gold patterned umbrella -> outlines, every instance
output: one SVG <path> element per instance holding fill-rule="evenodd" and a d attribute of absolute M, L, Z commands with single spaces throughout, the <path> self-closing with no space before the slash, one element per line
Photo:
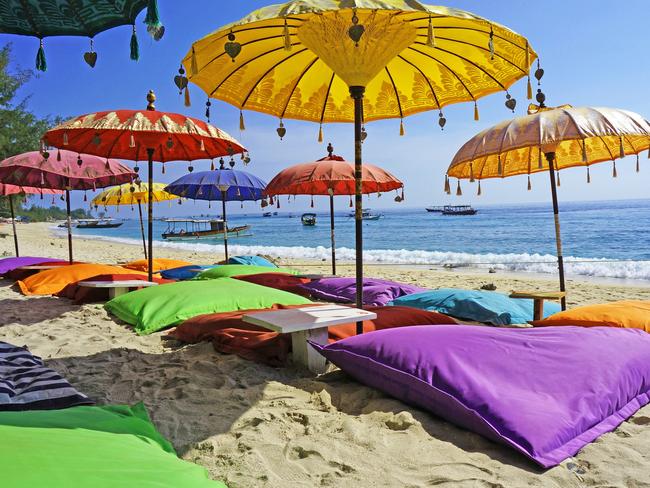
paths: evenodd
<path fill-rule="evenodd" d="M 561 291 L 565 291 L 564 271 L 557 194 L 556 186 L 560 184 L 559 170 L 567 168 L 581 166 L 586 167 L 588 183 L 590 179 L 589 166 L 606 161 L 612 161 L 613 177 L 617 177 L 616 159 L 636 154 L 636 170 L 639 171 L 639 154 L 650 148 L 650 123 L 640 115 L 629 111 L 609 108 L 573 107 L 566 105 L 555 108 L 544 107 L 544 96 L 539 96 L 540 107 L 532 104 L 529 108 L 529 115 L 506 121 L 481 132 L 465 143 L 455 155 L 445 178 L 445 192 L 452 193 L 448 177 L 458 178 L 457 194 L 462 194 L 459 179 L 478 180 L 478 194 L 481 194 L 480 180 L 528 174 L 528 189 L 531 190 L 530 173 L 549 171 L 554 212 L 558 265 Z M 561 305 L 566 306 L 564 298 Z"/>
<path fill-rule="evenodd" d="M 208 96 L 231 103 L 240 109 L 262 112 L 279 117 L 278 135 L 282 138 L 287 133 L 282 119 L 298 119 L 320 123 L 319 142 L 323 140 L 322 125 L 329 122 L 355 122 L 356 230 L 357 306 L 362 306 L 362 248 L 361 191 L 363 123 L 377 119 L 398 118 L 429 110 L 438 110 L 438 123 L 442 129 L 446 122 L 442 109 L 447 105 L 468 101 L 474 103 L 474 118 L 479 119 L 477 99 L 492 93 L 505 90 L 507 108 L 514 110 L 517 101 L 507 91 L 515 81 L 528 76 L 531 64 L 537 57 L 525 38 L 498 24 L 461 10 L 426 5 L 414 0 L 315 0 L 308 2 L 298 0 L 259 9 L 241 20 L 221 28 L 192 45 L 175 80 L 180 90 L 186 87 L 188 79 L 203 89 Z M 240 128 L 244 129 L 243 111 L 240 116 Z M 400 134 L 404 134 L 404 126 L 400 121 Z M 543 72 L 540 68 L 535 74 L 540 78 Z M 529 99 L 532 91 L 529 83 Z"/>
<path fill-rule="evenodd" d="M 137 180 L 133 183 L 129 183 L 107 189 L 98 195 L 91 201 L 91 205 L 96 207 L 103 206 L 109 206 L 132 205 L 137 204 L 138 208 L 141 232 L 143 242 L 145 259 L 147 259 L 147 248 L 144 229 L 142 210 L 142 203 L 148 204 L 150 196 L 153 203 L 174 200 L 177 196 L 167 192 L 164 189 L 166 185 L 161 183 L 153 183 L 149 193 L 149 184 Z"/>

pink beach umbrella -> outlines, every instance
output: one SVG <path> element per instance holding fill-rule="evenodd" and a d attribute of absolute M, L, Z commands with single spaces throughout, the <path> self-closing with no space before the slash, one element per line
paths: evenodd
<path fill-rule="evenodd" d="M 70 190 L 93 190 L 134 181 L 137 175 L 131 168 L 115 160 L 64 150 L 58 150 L 54 153 L 34 151 L 13 156 L 0 162 L 0 183 L 25 187 L 65 191 L 66 198 L 69 262 L 73 262 L 70 208 Z"/>
<path fill-rule="evenodd" d="M 9 197 L 13 195 L 27 195 L 40 194 L 41 196 L 45 194 L 63 194 L 62 190 L 45 189 L 32 187 L 22 187 L 14 185 L 0 183 L 0 196 L 5 196 Z M 12 198 L 8 198 L 14 239 L 16 257 L 19 257 L 19 249 L 15 221 L 15 216 L 13 200 Z"/>

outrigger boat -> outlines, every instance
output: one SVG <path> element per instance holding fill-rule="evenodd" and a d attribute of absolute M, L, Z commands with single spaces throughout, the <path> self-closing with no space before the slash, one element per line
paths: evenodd
<path fill-rule="evenodd" d="M 316 214 L 314 213 L 306 213 L 301 216 L 301 221 L 303 225 L 308 226 L 315 226 L 316 224 Z"/>
<path fill-rule="evenodd" d="M 121 226 L 124 222 L 119 222 L 114 219 L 108 218 L 102 219 L 77 219 L 76 226 L 74 222 L 72 226 L 81 229 L 89 229 L 112 228 L 116 228 Z M 60 227 L 67 227 L 67 222 L 60 225 Z"/>
<path fill-rule="evenodd" d="M 186 240 L 213 239 L 217 237 L 222 237 L 225 231 L 225 222 L 221 219 L 200 220 L 192 219 L 165 219 L 168 225 L 166 230 L 162 234 L 163 239 L 170 240 Z M 227 228 L 228 237 L 237 237 L 251 235 L 246 233 L 250 228 L 249 224 L 231 228 Z"/>
<path fill-rule="evenodd" d="M 424 207 L 429 212 L 435 212 L 440 213 L 443 215 L 451 216 L 462 215 L 475 215 L 478 211 L 474 209 L 469 205 L 451 206 L 453 205 L 446 205 L 444 206 L 438 206 Z"/>
<path fill-rule="evenodd" d="M 362 220 L 366 220 L 375 221 L 380 219 L 383 215 L 384 214 L 374 213 L 370 210 L 372 209 L 364 208 L 366 209 L 362 209 Z M 353 218 L 355 217 L 355 213 L 350 211 L 349 216 L 349 217 Z"/>

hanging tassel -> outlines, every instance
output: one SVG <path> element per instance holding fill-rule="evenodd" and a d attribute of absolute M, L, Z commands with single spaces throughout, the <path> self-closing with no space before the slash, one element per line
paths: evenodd
<path fill-rule="evenodd" d="M 66 146 L 68 145 L 68 136 L 67 132 L 64 132 L 63 135 L 63 145 Z"/>
<path fill-rule="evenodd" d="M 165 165 L 163 161 L 162 166 L 162 174 L 165 174 Z"/>
<path fill-rule="evenodd" d="M 206 150 L 205 147 L 204 141 L 202 138 L 200 141 L 200 149 L 201 151 L 205 151 Z"/>
<path fill-rule="evenodd" d="M 614 159 L 613 164 L 613 170 L 612 174 L 613 178 L 617 178 L 617 173 L 616 162 Z"/>
<path fill-rule="evenodd" d="M 62 160 L 61 156 L 60 149 L 58 149 L 57 154 L 57 161 L 61 162 L 60 161 Z M 637 164 L 638 162 L 638 154 L 637 156 Z"/>
<path fill-rule="evenodd" d="M 147 26 L 147 31 L 149 32 L 153 39 L 157 41 L 161 39 L 164 33 L 164 27 L 160 21 L 158 9 L 157 2 L 156 0 L 149 0 L 147 6 L 147 11 L 146 16 L 144 21 Z"/>
<path fill-rule="evenodd" d="M 314 208 L 314 204 L 313 195 L 311 195 L 311 200 L 310 207 L 313 208 Z"/>
<path fill-rule="evenodd" d="M 184 92 L 184 103 L 185 107 L 190 107 L 191 105 L 190 95 L 189 90 L 189 86 L 186 86 Z"/>
<path fill-rule="evenodd" d="M 489 50 L 491 58 L 491 60 L 494 60 L 495 49 L 494 42 L 494 35 L 492 26 L 490 26 L 490 31 L 488 45 Z"/>
<path fill-rule="evenodd" d="M 557 173 L 556 182 L 557 187 L 559 187 L 561 186 L 560 173 L 558 169 Z"/>
<path fill-rule="evenodd" d="M 209 99 L 209 97 L 205 105 L 206 105 L 205 116 L 209 124 L 210 120 L 210 111 L 211 103 Z"/>
<path fill-rule="evenodd" d="M 589 166 L 587 166 L 587 182 L 588 184 L 591 183 L 590 170 Z"/>
<path fill-rule="evenodd" d="M 132 28 L 132 33 L 130 41 L 130 59 L 134 61 L 139 61 L 139 45 L 136 30 L 135 23 Z"/>
<path fill-rule="evenodd" d="M 428 21 L 427 41 L 427 45 L 428 47 L 435 48 L 435 36 L 434 29 L 432 23 L 432 19 L 430 15 Z"/>
<path fill-rule="evenodd" d="M 582 162 L 586 164 L 587 163 L 588 163 L 587 149 L 586 146 L 586 140 L 583 140 L 582 143 Z"/>
<path fill-rule="evenodd" d="M 245 131 L 246 130 L 244 120 L 243 113 L 240 109 L 239 127 L 240 132 L 241 131 Z"/>
<path fill-rule="evenodd" d="M 322 123 L 319 128 L 318 138 L 318 142 L 321 143 L 323 142 L 323 134 Z"/>
<path fill-rule="evenodd" d="M 287 52 L 292 50 L 291 40 L 289 32 L 289 30 L 286 17 L 284 19 L 284 28 L 283 32 L 284 42 L 284 48 Z"/>
<path fill-rule="evenodd" d="M 400 136 L 404 136 L 405 132 L 402 118 L 400 121 L 400 129 L 399 134 Z"/>
<path fill-rule="evenodd" d="M 477 196 L 481 196 L 482 192 L 481 187 L 481 182 L 479 179 L 478 185 Z"/>
<path fill-rule="evenodd" d="M 353 207 L 353 203 L 352 196 L 350 196 L 349 203 L 349 208 L 352 208 Z"/>
<path fill-rule="evenodd" d="M 542 151 L 541 146 L 538 150 L 538 169 L 542 169 L 543 168 L 543 164 Z"/>
<path fill-rule="evenodd" d="M 36 58 L 36 69 L 43 72 L 47 71 L 47 64 L 44 51 L 43 41 L 44 40 L 40 39 L 40 43 Z"/>
<path fill-rule="evenodd" d="M 458 179 L 457 184 L 456 196 L 462 196 L 462 192 L 460 184 L 460 179 Z"/>
<path fill-rule="evenodd" d="M 527 78 L 527 98 L 528 100 L 532 100 L 533 98 L 532 83 L 531 85 L 530 75 L 528 75 Z"/>
<path fill-rule="evenodd" d="M 639 156 L 640 155 L 636 154 L 636 172 L 639 173 L 640 171 L 640 165 Z"/>
<path fill-rule="evenodd" d="M 472 183 L 476 181 L 475 180 L 473 168 L 473 164 L 474 163 L 470 162 L 470 177 L 469 181 Z"/>
<path fill-rule="evenodd" d="M 212 158 L 211 163 L 210 170 L 213 171 L 214 171 L 215 167 L 214 165 L 214 161 Z"/>
<path fill-rule="evenodd" d="M 278 198 L 280 197 L 276 198 L 276 208 L 279 209 L 280 209 L 280 198 Z"/>
<path fill-rule="evenodd" d="M 132 133 L 130 136 L 129 147 L 131 148 L 135 148 L 136 146 L 134 136 Z"/>
<path fill-rule="evenodd" d="M 619 156 L 621 159 L 625 157 L 625 152 L 623 140 L 623 137 L 620 137 L 619 140 Z"/>
<path fill-rule="evenodd" d="M 530 191 L 532 190 L 531 179 L 530 180 L 530 175 L 528 175 L 528 177 L 527 190 Z"/>
<path fill-rule="evenodd" d="M 477 103 L 475 100 L 474 107 L 474 121 L 479 121 L 479 113 Z"/>
<path fill-rule="evenodd" d="M 501 176 L 503 175 L 503 171 L 501 159 L 500 153 L 498 156 L 498 163 L 497 172 L 499 176 Z"/>
<path fill-rule="evenodd" d="M 198 73 L 197 59 L 196 58 L 194 47 L 192 47 L 192 49 L 190 72 L 191 76 L 197 75 Z"/>
<path fill-rule="evenodd" d="M 451 190 L 450 189 L 450 185 L 449 180 L 447 175 L 445 175 L 444 191 L 446 194 L 450 194 Z"/>

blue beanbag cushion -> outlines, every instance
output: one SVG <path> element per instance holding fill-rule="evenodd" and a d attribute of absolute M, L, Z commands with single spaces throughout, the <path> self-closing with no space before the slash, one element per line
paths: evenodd
<path fill-rule="evenodd" d="M 161 276 L 165 279 L 169 279 L 179 281 L 189 280 L 193 278 L 201 272 L 214 267 L 213 265 L 187 265 L 189 266 L 184 266 L 161 271 Z"/>
<path fill-rule="evenodd" d="M 406 306 L 435 311 L 463 319 L 496 325 L 522 324 L 533 320 L 533 301 L 526 299 L 513 299 L 504 294 L 496 292 L 447 288 L 434 290 L 403 296 L 392 301 L 391 305 Z M 558 312 L 562 309 L 559 304 L 547 301 L 544 305 L 544 318 Z"/>
<path fill-rule="evenodd" d="M 253 265 L 258 266 L 263 266 L 276 268 L 277 266 L 268 260 L 260 256 L 254 255 L 248 256 L 238 256 L 230 257 L 227 264 Z"/>

